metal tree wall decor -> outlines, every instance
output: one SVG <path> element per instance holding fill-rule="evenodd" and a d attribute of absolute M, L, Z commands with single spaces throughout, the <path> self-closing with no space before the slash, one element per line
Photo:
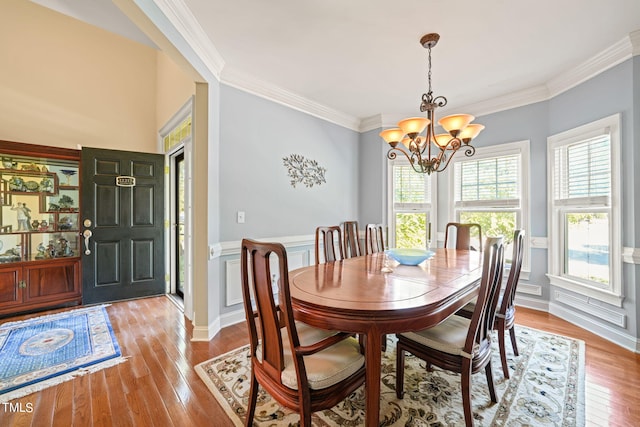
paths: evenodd
<path fill-rule="evenodd" d="M 298 183 L 302 183 L 307 187 L 312 187 L 315 185 L 319 185 L 326 183 L 325 176 L 326 168 L 319 166 L 316 160 L 305 159 L 304 156 L 296 154 L 292 154 L 289 156 L 283 158 L 283 165 L 287 168 L 288 174 L 291 179 L 291 186 L 295 188 Z"/>

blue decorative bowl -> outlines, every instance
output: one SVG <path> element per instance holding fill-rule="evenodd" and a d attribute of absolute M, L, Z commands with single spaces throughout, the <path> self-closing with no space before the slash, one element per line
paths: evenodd
<path fill-rule="evenodd" d="M 431 251 L 420 249 L 416 249 L 394 248 L 395 249 L 390 249 L 384 252 L 387 254 L 393 259 L 403 265 L 417 265 L 430 258 L 436 254 Z"/>

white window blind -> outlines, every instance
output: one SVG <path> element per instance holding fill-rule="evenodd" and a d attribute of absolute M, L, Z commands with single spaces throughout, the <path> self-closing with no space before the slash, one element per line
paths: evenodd
<path fill-rule="evenodd" d="M 463 207 L 495 205 L 504 207 L 518 205 L 520 196 L 520 186 L 519 182 L 520 170 L 520 155 L 508 155 L 474 160 L 459 161 L 455 164 L 454 195 L 456 207 Z"/>
<path fill-rule="evenodd" d="M 610 204 L 611 186 L 611 178 L 610 137 L 608 133 L 591 139 L 567 145 L 556 147 L 554 151 L 554 198 L 557 205 L 584 205 L 591 206 L 595 205 L 606 206 Z"/>
<path fill-rule="evenodd" d="M 395 209 L 420 209 L 430 205 L 431 201 L 431 192 L 430 177 L 420 173 L 416 173 L 410 165 L 393 164 L 393 200 Z"/>

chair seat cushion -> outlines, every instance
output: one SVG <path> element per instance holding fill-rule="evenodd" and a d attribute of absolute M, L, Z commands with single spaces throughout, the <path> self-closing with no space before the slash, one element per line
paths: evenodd
<path fill-rule="evenodd" d="M 475 310 L 476 304 L 477 299 L 475 299 L 465 305 L 461 310 L 472 313 Z M 503 296 L 505 295 L 501 294 L 500 293 L 496 307 L 496 312 L 499 312 L 500 308 L 502 304 Z"/>
<path fill-rule="evenodd" d="M 469 357 L 464 351 L 464 347 L 471 323 L 469 319 L 459 316 L 451 316 L 443 322 L 434 327 L 416 332 L 409 332 L 398 334 L 401 336 L 427 347 L 443 352 L 454 355 Z"/>
<path fill-rule="evenodd" d="M 310 388 L 316 390 L 325 388 L 340 382 L 358 371 L 364 364 L 364 356 L 360 352 L 360 345 L 356 338 L 350 337 L 330 347 L 312 355 L 304 356 L 305 367 Z M 298 387 L 293 355 L 290 348 L 287 328 L 283 328 L 281 332 L 284 350 L 284 369 L 281 374 L 281 380 L 283 384 L 297 391 Z M 301 346 L 310 345 L 325 338 L 336 334 L 336 332 L 313 327 L 301 322 L 295 322 Z M 262 355 L 261 346 L 257 347 L 256 355 L 260 360 Z"/>

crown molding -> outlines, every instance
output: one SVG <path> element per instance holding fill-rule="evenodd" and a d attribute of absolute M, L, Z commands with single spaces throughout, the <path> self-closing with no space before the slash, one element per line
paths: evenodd
<path fill-rule="evenodd" d="M 632 55 L 635 56 L 640 55 L 640 30 L 637 30 L 629 34 L 630 42 L 631 40 L 632 50 Z"/>
<path fill-rule="evenodd" d="M 190 10 L 182 0 L 152 0 L 185 40 L 215 77 L 219 80 L 221 72 L 225 65 L 225 61 L 202 28 L 199 23 Z"/>
<path fill-rule="evenodd" d="M 528 105 L 547 100 L 550 98 L 548 89 L 546 85 L 539 85 L 486 100 L 475 103 L 462 106 L 456 108 L 457 111 L 464 111 L 477 117 L 494 113 L 523 106 Z"/>
<path fill-rule="evenodd" d="M 360 121 L 359 132 L 364 133 L 372 130 L 379 129 L 383 127 L 383 114 L 378 114 L 376 115 L 365 118 Z"/>
<path fill-rule="evenodd" d="M 547 82 L 547 86 L 549 89 L 550 99 L 584 82 L 632 57 L 635 51 L 640 51 L 640 31 L 635 31 L 618 42 L 570 70 L 559 75 Z"/>
<path fill-rule="evenodd" d="M 221 78 L 221 82 L 227 85 L 261 97 L 330 122 L 355 131 L 359 131 L 361 120 L 357 117 L 342 112 L 331 108 L 301 96 L 275 85 L 265 82 L 245 73 L 238 71 L 228 66 L 224 68 Z"/>

